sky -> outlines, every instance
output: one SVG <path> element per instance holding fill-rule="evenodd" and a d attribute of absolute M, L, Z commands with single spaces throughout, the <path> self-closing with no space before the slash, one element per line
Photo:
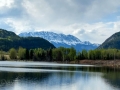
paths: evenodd
<path fill-rule="evenodd" d="M 26 32 L 45 31 L 51 31 L 57 33 L 62 33 L 67 35 L 70 34 L 75 36 L 81 40 L 82 41 L 89 41 L 93 43 L 97 43 L 101 44 L 102 43 L 109 37 L 113 34 L 120 31 L 120 0 L 0 0 L 0 28 L 15 32 L 17 34 L 21 33 L 22 32 Z"/>

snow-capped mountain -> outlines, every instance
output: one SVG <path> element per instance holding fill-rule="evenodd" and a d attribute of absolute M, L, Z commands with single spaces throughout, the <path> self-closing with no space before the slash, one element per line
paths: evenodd
<path fill-rule="evenodd" d="M 81 50 L 84 49 L 88 50 L 97 48 L 99 45 L 100 44 L 93 44 L 88 41 L 84 41 L 84 42 L 81 41 L 76 37 L 72 35 L 59 34 L 52 32 L 48 32 L 43 31 L 39 32 L 28 32 L 20 33 L 19 36 L 24 37 L 41 37 L 47 40 L 53 44 L 57 47 L 61 47 L 59 46 L 66 47 L 73 47 L 77 50 Z"/>

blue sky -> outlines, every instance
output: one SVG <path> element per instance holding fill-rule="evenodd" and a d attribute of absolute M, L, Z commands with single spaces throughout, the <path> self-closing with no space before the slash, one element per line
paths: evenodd
<path fill-rule="evenodd" d="M 116 32 L 119 32 L 120 28 L 120 1 L 118 0 L 0 0 L 0 28 L 6 29 L 10 31 L 13 31 L 18 34 L 22 32 L 45 31 L 52 31 L 58 33 L 71 34 L 77 37 L 82 41 L 89 41 L 93 43 L 100 43 L 104 42 L 107 38 Z"/>

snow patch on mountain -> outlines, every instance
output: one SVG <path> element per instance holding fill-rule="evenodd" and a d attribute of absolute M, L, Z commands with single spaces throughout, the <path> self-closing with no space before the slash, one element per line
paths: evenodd
<path fill-rule="evenodd" d="M 61 43 L 69 45 L 83 44 L 88 45 L 89 45 L 93 44 L 87 41 L 83 42 L 81 41 L 76 37 L 72 35 L 59 34 L 52 32 L 48 32 L 42 31 L 40 32 L 30 32 L 20 33 L 19 36 L 24 37 L 31 37 L 29 36 L 34 37 L 41 37 L 47 40 L 52 43 L 52 42 L 57 43 Z M 96 45 L 95 43 L 94 45 Z"/>
<path fill-rule="evenodd" d="M 39 32 L 28 32 L 20 33 L 19 36 L 24 37 L 40 37 L 45 39 L 52 43 L 53 45 L 57 47 L 62 47 L 60 46 L 68 48 L 73 47 L 77 50 L 81 51 L 82 50 L 84 49 L 89 50 L 97 48 L 99 45 L 100 44 L 94 44 L 96 43 L 93 44 L 88 41 L 85 41 L 83 42 L 76 37 L 72 35 L 59 34 L 52 32 L 48 32 L 43 31 Z"/>

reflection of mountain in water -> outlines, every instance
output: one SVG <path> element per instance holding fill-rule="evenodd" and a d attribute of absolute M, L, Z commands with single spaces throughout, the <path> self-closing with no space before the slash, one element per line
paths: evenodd
<path fill-rule="evenodd" d="M 119 71 L 115 71 L 113 72 L 109 72 L 104 75 L 105 80 L 106 78 L 107 83 L 108 83 L 113 86 L 116 87 L 120 88 L 120 72 Z"/>

